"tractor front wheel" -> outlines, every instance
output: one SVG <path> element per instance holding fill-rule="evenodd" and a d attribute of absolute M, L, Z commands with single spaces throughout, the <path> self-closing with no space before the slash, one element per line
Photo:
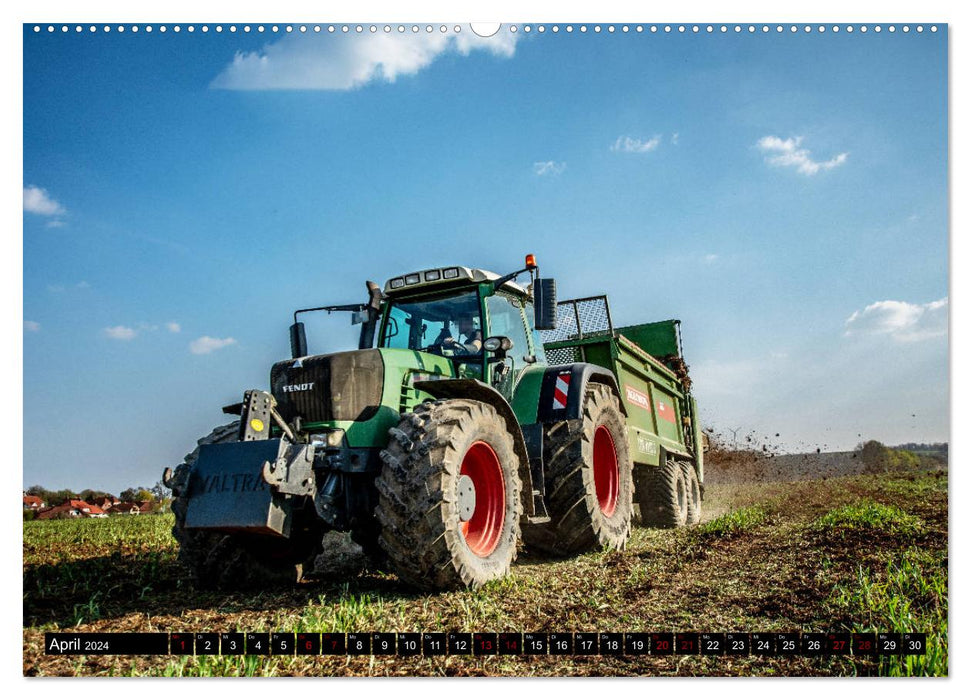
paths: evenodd
<path fill-rule="evenodd" d="M 394 570 L 403 581 L 418 588 L 436 590 L 463 587 L 475 588 L 507 574 L 516 555 L 521 517 L 519 462 L 507 425 L 491 405 L 472 400 L 454 399 L 427 402 L 403 417 L 397 427 L 391 429 L 389 445 L 382 453 L 383 469 L 376 483 L 380 499 L 375 513 L 382 530 L 378 540 Z"/>

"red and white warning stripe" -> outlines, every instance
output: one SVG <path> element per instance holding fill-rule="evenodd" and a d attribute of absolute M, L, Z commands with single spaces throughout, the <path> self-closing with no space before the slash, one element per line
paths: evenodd
<path fill-rule="evenodd" d="M 556 381 L 553 399 L 553 410 L 561 409 L 565 409 L 567 405 L 569 386 L 571 378 L 571 373 L 565 372 L 558 375 Z"/>

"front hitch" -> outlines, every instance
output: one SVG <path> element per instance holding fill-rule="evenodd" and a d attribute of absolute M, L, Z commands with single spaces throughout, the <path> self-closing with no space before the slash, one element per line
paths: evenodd
<path fill-rule="evenodd" d="M 234 409 L 238 406 L 241 419 L 240 424 L 239 441 L 243 442 L 269 439 L 271 423 L 275 423 L 292 443 L 297 441 L 293 431 L 276 409 L 277 402 L 274 396 L 268 392 L 255 389 L 245 391 L 243 403 L 223 408 L 224 412 L 230 408 Z"/>

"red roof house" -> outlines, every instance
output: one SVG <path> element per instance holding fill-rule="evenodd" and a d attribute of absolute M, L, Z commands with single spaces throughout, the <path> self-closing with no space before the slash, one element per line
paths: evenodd
<path fill-rule="evenodd" d="M 113 506 L 120 503 L 119 499 L 109 495 L 95 501 L 94 505 L 98 506 L 102 511 L 107 511 Z"/>
<path fill-rule="evenodd" d="M 109 508 L 108 511 L 111 514 L 115 514 L 138 515 L 140 512 L 139 506 L 135 503 L 129 502 L 119 502 Z"/>
<path fill-rule="evenodd" d="M 98 517 L 103 518 L 108 516 L 100 507 L 88 503 L 82 500 L 72 500 L 68 500 L 68 504 L 79 511 L 83 517 Z"/>
<path fill-rule="evenodd" d="M 43 520 L 69 518 L 75 518 L 82 517 L 81 512 L 77 509 L 70 505 L 70 503 L 66 503 L 59 506 L 51 507 L 37 513 L 37 520 Z"/>
<path fill-rule="evenodd" d="M 40 497 L 26 494 L 23 497 L 23 508 L 37 511 L 46 507 L 46 503 Z"/>

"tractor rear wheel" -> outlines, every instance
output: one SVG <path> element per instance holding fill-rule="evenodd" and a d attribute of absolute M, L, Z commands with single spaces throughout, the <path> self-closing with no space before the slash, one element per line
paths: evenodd
<path fill-rule="evenodd" d="M 475 588 L 507 574 L 516 555 L 521 517 L 519 462 L 512 437 L 504 421 L 492 406 L 475 400 L 455 399 L 427 402 L 402 417 L 397 428 L 391 428 L 389 445 L 381 454 L 383 469 L 376 483 L 380 499 L 375 514 L 381 528 L 379 542 L 396 574 L 405 582 L 421 589 L 438 590 L 465 586 Z"/>
<path fill-rule="evenodd" d="M 199 454 L 198 446 L 174 471 L 168 482 L 173 493 L 172 510 L 175 517 L 175 523 L 172 532 L 179 545 L 178 561 L 188 570 L 193 586 L 203 590 L 231 590 L 297 583 L 302 577 L 304 567 L 312 568 L 314 547 L 306 542 L 285 543 L 276 538 L 245 537 L 223 533 L 185 529 L 185 519 L 187 510 L 189 474 Z M 238 437 L 239 421 L 215 429 L 207 436 L 198 441 L 198 445 L 234 442 Z"/>
<path fill-rule="evenodd" d="M 693 525 L 699 523 L 701 519 L 702 501 L 700 486 L 696 470 L 692 464 L 688 462 L 680 462 L 686 485 L 686 525 Z"/>
<path fill-rule="evenodd" d="M 640 507 L 643 524 L 649 527 L 664 528 L 672 528 L 685 526 L 688 514 L 688 494 L 687 481 L 681 465 L 674 461 L 668 461 L 664 465 L 656 467 L 640 467 L 636 476 L 637 486 L 637 497 Z"/>
<path fill-rule="evenodd" d="M 625 419 L 616 396 L 606 385 L 590 384 L 585 393 L 582 419 L 556 422 L 547 429 L 544 444 L 547 504 L 551 521 L 545 524 L 528 526 L 524 533 L 526 545 L 561 557 L 604 548 L 619 550 L 624 548 L 630 533 L 633 504 L 633 480 Z"/>

